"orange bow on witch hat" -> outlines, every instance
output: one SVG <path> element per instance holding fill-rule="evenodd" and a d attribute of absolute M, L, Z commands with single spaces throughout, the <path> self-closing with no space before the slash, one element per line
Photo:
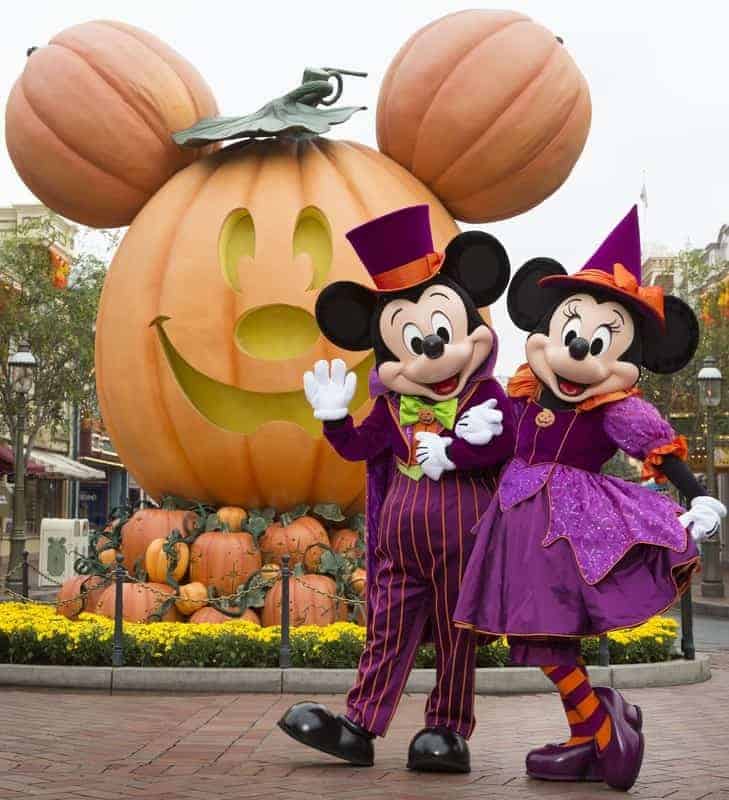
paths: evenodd
<path fill-rule="evenodd" d="M 620 301 L 655 320 L 663 327 L 665 323 L 663 290 L 658 286 L 641 286 L 641 253 L 637 206 L 633 207 L 609 235 L 580 271 L 573 275 L 549 275 L 539 282 L 540 286 L 562 285 L 578 290 L 586 284 L 600 288 Z"/>

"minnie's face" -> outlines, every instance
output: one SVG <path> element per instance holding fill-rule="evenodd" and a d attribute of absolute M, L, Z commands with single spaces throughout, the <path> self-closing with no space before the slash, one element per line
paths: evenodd
<path fill-rule="evenodd" d="M 639 378 L 639 368 L 634 363 L 620 360 L 633 342 L 636 331 L 631 313 L 620 303 L 610 300 L 599 302 L 589 294 L 579 293 L 570 296 L 557 306 L 550 320 L 548 334 L 534 333 L 529 336 L 526 347 L 528 363 L 537 377 L 561 399 L 571 403 L 579 403 L 593 396 L 632 388 Z"/>
<path fill-rule="evenodd" d="M 382 308 L 379 323 L 379 331 L 384 343 L 396 360 L 388 360 L 378 366 L 378 375 L 387 388 L 400 394 L 421 396 L 438 401 L 458 396 L 471 375 L 481 366 L 492 350 L 494 338 L 486 324 L 476 326 L 469 335 L 469 315 L 462 299 L 450 286 L 435 284 L 427 288 L 416 302 L 402 298 L 393 300 Z"/>

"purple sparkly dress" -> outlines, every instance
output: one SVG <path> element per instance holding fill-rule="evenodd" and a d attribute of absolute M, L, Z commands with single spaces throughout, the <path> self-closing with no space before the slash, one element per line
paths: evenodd
<path fill-rule="evenodd" d="M 516 453 L 502 473 L 497 494 L 474 530 L 477 540 L 463 580 L 455 615 L 456 624 L 488 634 L 508 635 L 512 641 L 512 662 L 543 664 L 538 639 L 551 639 L 551 645 L 559 650 L 560 642 L 573 651 L 577 638 L 637 625 L 670 607 L 679 596 L 698 561 L 697 547 L 677 518 L 683 509 L 664 495 L 599 472 L 602 465 L 619 449 L 640 460 L 676 439 L 676 433 L 651 404 L 634 395 L 603 404 L 591 410 L 546 411 L 534 399 L 512 398 L 516 427 Z M 551 664 L 562 661 L 552 655 Z"/>

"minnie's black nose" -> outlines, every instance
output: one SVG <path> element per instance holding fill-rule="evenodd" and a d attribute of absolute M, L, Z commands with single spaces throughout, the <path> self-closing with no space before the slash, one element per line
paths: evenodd
<path fill-rule="evenodd" d="M 438 335 L 430 334 L 423 339 L 423 352 L 428 358 L 435 359 L 439 358 L 444 353 L 444 341 Z"/>
<path fill-rule="evenodd" d="M 585 359 L 589 351 L 590 345 L 586 339 L 582 337 L 576 337 L 569 343 L 569 352 L 572 358 L 580 361 Z"/>

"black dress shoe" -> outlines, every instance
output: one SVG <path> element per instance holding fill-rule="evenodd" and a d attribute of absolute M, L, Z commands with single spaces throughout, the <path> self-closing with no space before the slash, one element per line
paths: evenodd
<path fill-rule="evenodd" d="M 437 727 L 422 729 L 413 739 L 409 748 L 407 768 L 416 771 L 431 772 L 464 773 L 470 772 L 470 753 L 466 740 L 459 734 L 445 727 Z"/>
<path fill-rule="evenodd" d="M 355 766 L 372 766 L 374 762 L 373 735 L 342 715 L 336 716 L 323 705 L 311 702 L 301 702 L 292 706 L 278 722 L 278 726 L 288 735 L 303 744 L 341 759 Z"/>

